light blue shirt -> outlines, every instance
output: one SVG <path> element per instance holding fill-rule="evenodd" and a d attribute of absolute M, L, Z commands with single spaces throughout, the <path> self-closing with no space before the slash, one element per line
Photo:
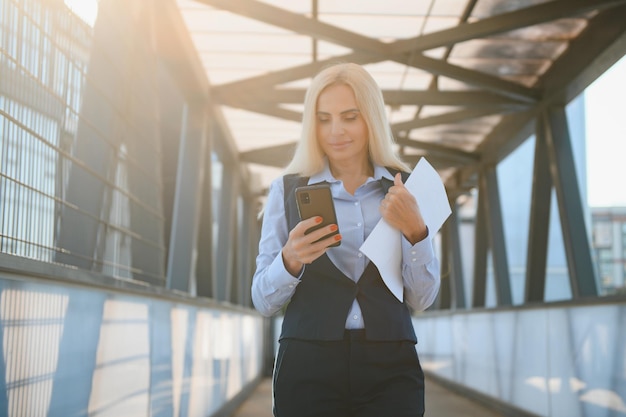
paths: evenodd
<path fill-rule="evenodd" d="M 327 163 L 325 169 L 319 173 L 309 178 L 309 184 L 327 181 L 330 185 L 335 207 L 339 231 L 342 236 L 341 245 L 326 250 L 328 257 L 345 275 L 356 282 L 365 270 L 369 260 L 359 249 L 381 217 L 379 206 L 385 195 L 379 180 L 383 177 L 393 181 L 393 177 L 385 167 L 374 166 L 374 176 L 369 178 L 352 195 L 346 191 L 341 180 L 334 179 Z M 285 268 L 281 254 L 282 249 L 288 239 L 289 232 L 284 207 L 284 186 L 282 176 L 271 183 L 265 208 L 255 272 L 252 284 L 252 300 L 257 310 L 263 315 L 271 316 L 290 300 L 300 281 L 299 277 L 292 276 Z M 403 236 L 402 241 L 402 274 L 405 300 L 415 311 L 422 311 L 432 304 L 440 287 L 439 263 L 434 253 L 431 236 L 412 246 Z M 355 298 L 346 320 L 346 329 L 364 328 L 364 323 L 359 305 Z"/>

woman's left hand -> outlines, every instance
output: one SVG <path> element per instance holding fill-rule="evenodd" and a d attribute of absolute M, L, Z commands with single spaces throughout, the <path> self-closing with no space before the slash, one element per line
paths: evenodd
<path fill-rule="evenodd" d="M 401 180 L 401 175 L 399 172 L 394 178 L 394 185 L 390 187 L 380 206 L 380 212 L 389 225 L 401 231 L 403 234 L 412 245 L 426 238 L 428 231 L 415 198 L 408 190 Z"/>

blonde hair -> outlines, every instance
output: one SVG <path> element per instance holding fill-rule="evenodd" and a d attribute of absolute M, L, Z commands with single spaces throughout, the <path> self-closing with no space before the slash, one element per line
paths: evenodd
<path fill-rule="evenodd" d="M 310 176 L 322 170 L 324 166 L 324 154 L 318 142 L 316 135 L 316 114 L 318 97 L 328 86 L 340 84 L 347 85 L 353 90 L 358 108 L 366 123 L 369 136 L 368 140 L 369 158 L 372 163 L 405 171 L 409 171 L 408 166 L 395 154 L 393 146 L 395 142 L 387 118 L 384 100 L 381 90 L 373 78 L 362 66 L 352 63 L 341 63 L 326 68 L 313 78 L 305 96 L 301 135 L 297 145 L 292 159 L 285 169 L 285 174 L 295 173 L 304 176 Z"/>

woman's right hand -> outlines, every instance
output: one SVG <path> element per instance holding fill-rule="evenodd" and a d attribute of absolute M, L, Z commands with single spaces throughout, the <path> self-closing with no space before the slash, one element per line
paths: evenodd
<path fill-rule="evenodd" d="M 317 242 L 316 241 L 337 230 L 337 224 L 332 224 L 324 227 L 307 234 L 304 233 L 309 229 L 322 222 L 322 218 L 318 216 L 300 221 L 291 231 L 287 241 L 282 250 L 282 256 L 285 267 L 289 273 L 295 277 L 299 276 L 304 265 L 311 263 L 325 253 L 329 246 L 341 240 L 341 235 L 336 234 Z"/>

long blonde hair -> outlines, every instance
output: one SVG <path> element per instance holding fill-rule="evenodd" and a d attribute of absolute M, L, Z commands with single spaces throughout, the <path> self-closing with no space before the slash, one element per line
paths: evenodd
<path fill-rule="evenodd" d="M 369 158 L 372 163 L 401 170 L 408 171 L 408 167 L 397 155 L 394 151 L 394 139 L 387 118 L 384 100 L 381 90 L 373 78 L 362 66 L 352 63 L 341 63 L 326 68 L 313 78 L 305 96 L 301 135 L 297 145 L 292 159 L 285 169 L 285 174 L 295 173 L 304 176 L 310 176 L 322 170 L 324 166 L 324 154 L 318 142 L 316 135 L 316 118 L 317 100 L 322 91 L 331 85 L 342 84 L 349 86 L 354 92 L 357 106 L 367 125 L 369 136 L 368 140 Z"/>

